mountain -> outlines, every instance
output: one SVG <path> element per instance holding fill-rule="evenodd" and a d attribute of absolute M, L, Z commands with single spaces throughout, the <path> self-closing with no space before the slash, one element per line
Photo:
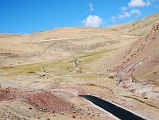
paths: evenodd
<path fill-rule="evenodd" d="M 155 13 L 157 14 L 154 14 L 150 16 L 144 18 L 136 21 L 135 22 L 131 22 L 126 24 L 117 25 L 116 27 L 116 25 L 111 27 L 112 28 L 126 33 L 136 35 L 140 35 L 138 36 L 144 35 L 150 31 L 153 25 L 157 22 L 158 22 L 159 18 L 159 13 Z"/>
<path fill-rule="evenodd" d="M 91 94 L 113 102 L 134 112 L 146 118 L 154 120 L 159 117 L 158 113 L 159 107 L 159 79 L 158 81 L 159 72 L 159 13 L 157 13 L 148 17 L 132 22 L 126 24 L 116 25 L 110 27 L 100 28 L 78 27 L 70 27 L 60 28 L 38 32 L 30 34 L 0 34 L 0 117 L 6 119 L 51 119 L 76 119 L 80 120 L 113 119 L 110 115 L 101 111 L 77 96 L 81 94 Z"/>
<path fill-rule="evenodd" d="M 123 62 L 117 67 L 117 73 L 119 74 L 120 78 L 119 82 L 124 81 L 129 81 L 128 79 L 130 78 L 130 80 L 133 84 L 134 81 L 134 83 L 132 87 L 132 90 L 136 90 L 137 89 L 142 91 L 139 91 L 145 94 L 149 91 L 151 91 L 154 86 L 158 87 L 159 83 L 158 78 L 159 67 L 159 63 L 158 59 L 159 55 L 158 48 L 159 50 L 159 23 L 155 23 L 149 33 L 141 39 L 137 41 L 134 43 L 133 44 L 124 58 Z M 137 83 L 139 82 L 140 80 L 140 82 L 139 86 L 142 82 L 143 86 L 139 87 Z M 126 86 L 131 86 L 127 82 Z M 124 80 L 125 79 L 127 80 Z"/>
<path fill-rule="evenodd" d="M 159 82 L 158 78 L 159 74 L 159 27 L 159 14 L 154 14 L 156 15 L 151 16 L 135 22 L 131 24 L 128 28 L 130 28 L 128 32 L 136 35 L 136 33 L 140 33 L 142 33 L 142 37 L 141 37 L 136 41 L 131 44 L 130 48 L 126 51 L 125 55 L 122 60 L 118 65 L 114 67 L 115 72 L 116 70 L 116 75 L 118 83 L 118 85 L 123 87 L 127 89 L 133 93 L 142 95 L 144 97 L 150 101 L 154 101 L 152 103 L 156 105 L 156 107 L 159 107 L 159 103 L 156 99 L 158 95 L 159 86 Z M 133 24 L 142 26 L 142 28 L 141 32 L 138 30 L 140 29 L 133 29 L 135 28 L 131 26 Z M 127 30 L 122 28 L 124 27 L 121 27 L 122 30 Z M 151 21 L 154 20 L 156 21 Z M 150 28 L 151 25 L 151 30 Z"/>

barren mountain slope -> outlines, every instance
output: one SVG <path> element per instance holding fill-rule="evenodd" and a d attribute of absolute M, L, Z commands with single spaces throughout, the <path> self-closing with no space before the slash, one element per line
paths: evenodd
<path fill-rule="evenodd" d="M 140 95 L 137 97 L 140 98 L 139 96 L 140 96 L 146 99 L 157 108 L 159 108 L 159 101 L 158 97 L 159 93 L 159 48 L 159 23 L 156 22 L 152 27 L 150 31 L 145 35 L 141 38 L 133 43 L 130 48 L 126 53 L 123 60 L 115 67 L 114 67 L 117 74 L 116 74 L 118 85 L 123 87 L 127 89 L 131 92 L 136 95 Z"/>
<path fill-rule="evenodd" d="M 144 94 L 151 91 L 153 88 L 154 87 L 158 87 L 159 83 L 158 79 L 159 65 L 159 23 L 155 23 L 157 24 L 154 24 L 151 31 L 144 37 L 140 40 L 135 42 L 130 49 L 128 54 L 125 57 L 125 58 L 121 64 L 117 67 L 117 71 L 119 79 L 119 84 L 123 84 L 122 86 L 128 87 L 131 91 L 137 91 Z"/>
<path fill-rule="evenodd" d="M 116 26 L 116 25 L 109 28 L 116 30 L 122 31 L 122 32 L 135 35 L 140 35 L 138 36 L 142 35 L 146 35 L 144 34 L 147 33 L 151 30 L 152 25 L 156 23 L 154 22 L 158 22 L 159 18 L 159 13 L 157 13 L 148 17 L 146 17 L 142 19 L 138 20 L 134 22 L 131 22 L 127 24 L 123 24 L 119 25 Z"/>
<path fill-rule="evenodd" d="M 63 58 L 63 57 L 74 56 L 72 55 L 92 50 L 92 51 L 99 48 L 104 47 L 112 48 L 113 49 L 121 47 L 122 45 L 126 45 L 133 41 L 133 37 L 128 35 L 125 35 L 119 32 L 113 31 L 108 29 L 100 28 L 61 28 L 53 30 L 52 30 L 36 33 L 25 35 L 1 35 L 0 38 L 0 56 L 1 66 L 6 66 L 9 64 L 24 64 L 28 63 L 46 61 Z M 129 39 L 129 41 L 125 41 L 125 39 Z M 5 60 L 4 62 L 4 58 L 6 58 Z"/>
<path fill-rule="evenodd" d="M 102 28 L 61 28 L 59 29 L 46 31 L 25 35 L 0 35 L 0 84 L 1 88 L 4 93 L 0 94 L 0 98 L 2 99 L 0 106 L 0 115 L 2 119 L 28 119 L 26 120 L 35 119 L 39 119 L 43 120 L 48 118 L 52 119 L 65 119 L 70 120 L 74 119 L 81 120 L 86 119 L 84 120 L 108 119 L 112 120 L 113 118 L 101 111 L 96 108 L 90 104 L 78 97 L 78 94 L 92 94 L 105 97 L 108 96 L 107 98 L 112 98 L 112 93 L 111 89 L 106 87 L 111 85 L 111 88 L 116 88 L 112 86 L 114 85 L 115 81 L 112 82 L 108 77 L 98 72 L 94 71 L 89 65 L 99 61 L 106 55 L 112 54 L 118 50 L 122 49 L 123 46 L 127 46 L 137 38 L 132 36 L 126 35 L 119 32 Z M 52 94 L 57 96 L 61 99 L 65 99 L 71 106 L 70 110 L 74 110 L 73 108 L 75 107 L 79 110 L 72 113 L 68 113 L 65 111 L 59 111 L 54 107 L 59 103 L 54 102 L 48 107 L 52 98 L 48 97 Z M 44 90 L 49 93 L 49 95 L 45 94 L 43 98 L 34 95 L 26 101 L 20 98 L 15 99 L 16 95 L 13 93 L 8 93 L 11 88 L 19 90 L 24 94 L 28 92 L 34 93 L 40 89 Z M 51 112 L 47 110 L 52 106 Z M 96 88 L 92 92 L 92 87 Z M 130 39 L 126 42 L 125 39 Z M 5 94 L 8 99 L 5 99 Z M 29 115 L 31 111 L 33 114 Z"/>
<path fill-rule="evenodd" d="M 0 117 L 3 119 L 27 119 L 25 120 L 40 119 L 42 120 L 47 119 L 70 120 L 74 119 L 81 120 L 85 119 L 86 120 L 111 120 L 115 119 L 107 113 L 103 112 L 93 105 L 78 97 L 79 94 L 92 94 L 116 103 L 147 118 L 154 120 L 159 117 L 159 108 L 158 97 L 159 91 L 158 86 L 159 64 L 158 60 L 159 56 L 158 48 L 159 42 L 158 24 L 152 25 L 159 20 L 159 14 L 156 14 L 138 21 L 122 25 L 118 25 L 107 28 L 86 28 L 80 27 L 62 28 L 29 34 L 1 34 L 0 37 Z M 68 110 L 64 110 L 63 108 L 67 108 L 68 105 Z M 127 89 L 123 89 L 124 86 Z"/>

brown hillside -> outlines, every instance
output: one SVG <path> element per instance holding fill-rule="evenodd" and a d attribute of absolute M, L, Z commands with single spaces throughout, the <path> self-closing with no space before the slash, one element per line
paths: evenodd
<path fill-rule="evenodd" d="M 0 96 L 0 115 L 1 119 L 8 119 L 45 120 L 55 119 L 62 120 L 114 120 L 114 118 L 83 99 L 77 96 L 80 94 L 84 94 L 95 95 L 124 107 L 148 119 L 155 120 L 159 117 L 159 70 L 159 13 L 153 15 L 131 23 L 113 26 L 105 28 L 71 27 L 61 28 L 29 34 L 0 34 L 0 87 L 1 91 Z"/>
<path fill-rule="evenodd" d="M 154 23 L 152 30 L 141 40 L 135 42 L 132 46 L 125 58 L 125 59 L 120 66 L 119 65 L 117 69 L 118 73 L 118 76 L 120 76 L 119 85 L 120 83 L 120 82 L 125 80 L 126 78 L 129 82 L 129 80 L 135 80 L 146 81 L 148 85 L 149 84 L 155 84 L 157 87 L 159 84 L 158 77 L 157 77 L 159 74 L 158 75 L 159 69 L 159 51 L 158 53 L 159 45 L 159 25 L 157 22 L 155 25 Z M 131 89 L 136 89 L 137 86 L 132 86 L 133 88 Z M 129 86 L 128 84 L 125 86 Z M 146 84 L 144 81 L 143 85 L 144 83 Z"/>
<path fill-rule="evenodd" d="M 146 17 L 142 19 L 138 20 L 134 22 L 131 22 L 127 24 L 117 25 L 116 27 L 116 25 L 111 28 L 117 29 L 121 31 L 129 34 L 137 35 L 141 36 L 139 35 L 144 35 L 150 31 L 153 24 L 159 20 L 159 13 L 157 13 L 148 17 Z"/>

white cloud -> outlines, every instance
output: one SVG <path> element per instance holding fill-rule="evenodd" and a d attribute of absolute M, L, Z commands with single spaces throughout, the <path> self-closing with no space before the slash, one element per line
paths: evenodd
<path fill-rule="evenodd" d="M 89 27 L 99 27 L 101 25 L 103 21 L 101 17 L 97 16 L 95 16 L 89 15 L 84 21 L 83 19 L 84 26 Z"/>
<path fill-rule="evenodd" d="M 135 15 L 139 16 L 143 13 L 138 9 L 133 9 L 129 12 L 133 15 Z"/>
<path fill-rule="evenodd" d="M 92 3 L 89 3 L 89 11 L 92 12 L 94 11 L 94 8 Z"/>
<path fill-rule="evenodd" d="M 138 9 L 132 9 L 128 11 L 123 11 L 119 16 L 118 14 L 118 19 L 122 19 L 131 17 L 132 16 L 137 16 L 137 17 L 141 15 L 143 13 Z"/>
<path fill-rule="evenodd" d="M 149 0 L 146 2 L 143 0 L 131 0 L 128 4 L 129 7 L 140 7 L 149 6 L 150 5 L 150 1 Z"/>
<path fill-rule="evenodd" d="M 119 20 L 132 17 L 132 16 L 137 17 L 141 15 L 143 13 L 138 9 L 123 9 L 125 10 L 121 9 L 122 10 L 121 13 L 122 14 L 120 14 L 116 17 L 117 16 L 112 16 L 111 21 L 114 22 L 117 20 Z"/>
<path fill-rule="evenodd" d="M 126 11 L 122 12 L 124 13 L 118 15 L 118 19 L 122 19 L 131 17 L 132 14 L 130 12 Z"/>
<path fill-rule="evenodd" d="M 138 17 L 143 14 L 142 13 L 140 6 L 141 7 L 143 7 L 153 5 L 153 1 L 154 2 L 158 0 L 129 0 L 128 5 L 129 6 L 126 6 L 120 7 L 120 11 L 119 15 L 115 16 L 113 16 L 111 17 L 111 21 L 114 22 L 118 20 L 119 20 L 132 17 Z"/>

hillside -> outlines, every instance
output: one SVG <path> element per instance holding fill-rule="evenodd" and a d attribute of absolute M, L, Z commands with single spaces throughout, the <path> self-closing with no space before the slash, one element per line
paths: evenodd
<path fill-rule="evenodd" d="M 113 102 L 145 117 L 154 120 L 159 117 L 159 101 L 158 97 L 159 93 L 159 83 L 158 79 L 159 73 L 159 23 L 159 13 L 153 15 L 131 23 L 113 26 L 105 28 L 73 27 L 60 28 L 52 30 L 43 31 L 30 34 L 0 34 L 0 114 L 1 118 L 6 119 L 25 119 L 29 120 L 36 119 L 56 119 L 61 120 L 65 119 L 70 120 L 74 119 L 81 120 L 106 120 L 104 119 L 110 120 L 114 119 L 113 117 L 93 106 L 93 105 L 77 96 L 80 94 L 91 94 Z"/>
<path fill-rule="evenodd" d="M 142 35 L 144 35 L 150 31 L 153 25 L 157 22 L 158 22 L 159 18 L 159 13 L 155 13 L 157 14 L 152 15 L 136 21 L 135 22 L 131 22 L 126 24 L 116 25 L 109 28 L 114 29 L 124 32 L 125 33 L 141 36 Z"/>
<path fill-rule="evenodd" d="M 134 92 L 140 94 L 144 97 L 151 100 L 158 106 L 159 104 L 157 100 L 155 100 L 158 95 L 159 85 L 158 77 L 159 67 L 159 63 L 158 59 L 159 55 L 158 48 L 159 50 L 159 23 L 155 23 L 152 28 L 148 34 L 146 36 L 139 40 L 134 43 L 127 54 L 124 58 L 123 62 L 118 66 L 116 68 L 117 77 L 118 81 L 118 84 L 123 87 L 129 89 L 129 91 Z"/>

